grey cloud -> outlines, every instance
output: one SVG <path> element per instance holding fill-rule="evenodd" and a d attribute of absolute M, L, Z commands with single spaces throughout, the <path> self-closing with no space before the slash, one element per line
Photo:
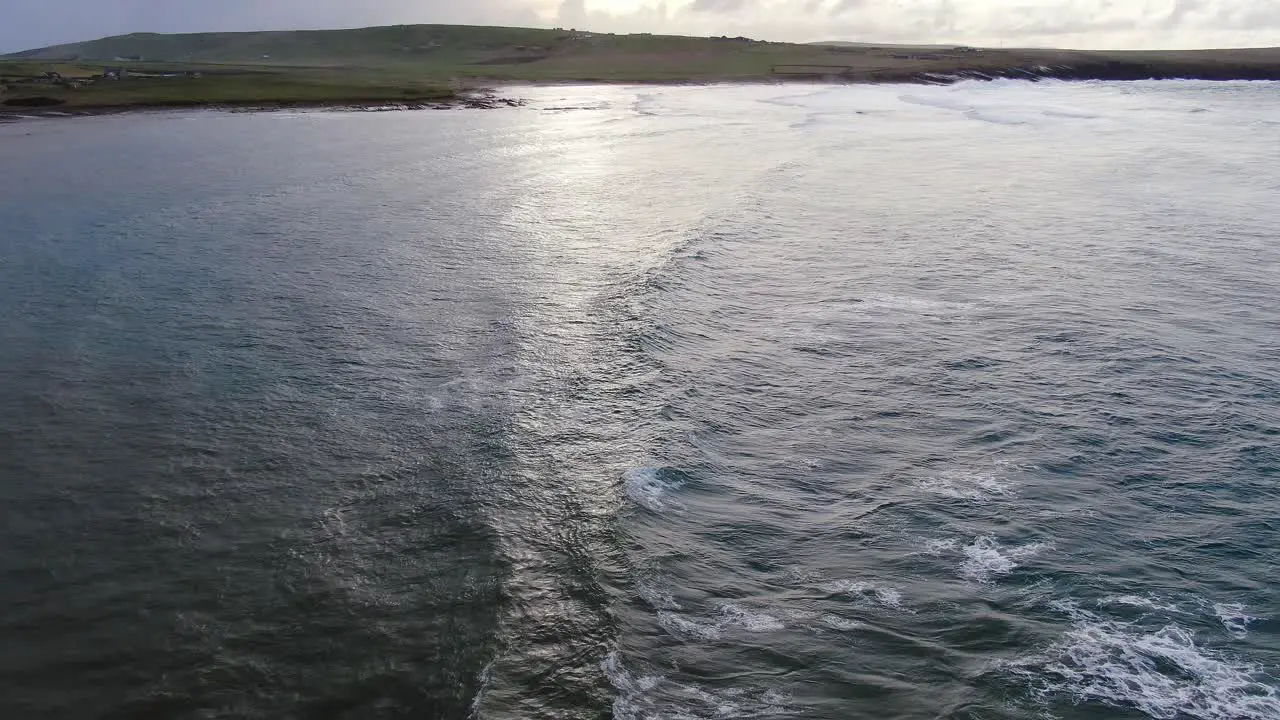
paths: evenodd
<path fill-rule="evenodd" d="M 729 13 L 743 10 L 755 4 L 755 0 L 694 0 L 690 9 L 694 12 L 721 13 Z"/>
<path fill-rule="evenodd" d="M 1200 10 L 1204 3 L 1199 0 L 1175 0 L 1166 17 L 1163 24 L 1167 27 L 1178 27 L 1183 23 L 1187 16 Z"/>
<path fill-rule="evenodd" d="M 557 20 L 559 24 L 567 27 L 583 24 L 589 17 L 584 0 L 564 0 L 560 4 L 557 13 Z"/>
<path fill-rule="evenodd" d="M 867 4 L 867 0 L 840 0 L 834 8 L 834 11 L 839 13 L 848 12 L 864 8 Z"/>

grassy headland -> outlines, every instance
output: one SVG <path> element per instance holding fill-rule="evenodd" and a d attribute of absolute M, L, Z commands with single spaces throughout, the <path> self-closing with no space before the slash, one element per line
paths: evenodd
<path fill-rule="evenodd" d="M 457 102 L 460 91 L 446 82 L 404 77 L 388 77 L 355 69 L 259 67 L 222 65 L 210 66 L 131 62 L 111 64 L 110 71 L 75 61 L 50 65 L 28 62 L 16 63 L 0 61 L 0 81 L 10 80 L 0 95 L 0 103 L 6 110 L 25 111 L 38 108 L 80 112 L 98 110 L 220 106 L 239 107 L 413 105 Z"/>
<path fill-rule="evenodd" d="M 1280 49 L 1120 52 L 884 45 L 840 43 L 806 45 L 755 41 L 746 38 L 600 34 L 579 31 L 490 27 L 419 25 L 324 31 L 170 34 L 136 34 L 37 49 L 0 57 L 0 110 L 18 111 L 40 106 L 70 110 L 154 107 L 311 105 L 448 104 L 466 96 L 465 89 L 495 82 L 736 82 L 810 80 L 861 82 L 947 82 L 959 79 L 1000 77 L 1127 80 L 1153 78 L 1280 79 Z"/>

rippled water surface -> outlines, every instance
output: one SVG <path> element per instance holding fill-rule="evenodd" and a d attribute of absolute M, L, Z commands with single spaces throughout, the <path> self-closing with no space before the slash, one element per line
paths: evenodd
<path fill-rule="evenodd" d="M 163 114 L 17 123 L 0 127 L 0 707 L 11 718 L 1022 718 L 1280 718 L 1280 491 L 1280 86 L 1248 83 L 988 84 L 933 87 L 552 88 L 527 90 L 528 109 L 376 114 Z"/>

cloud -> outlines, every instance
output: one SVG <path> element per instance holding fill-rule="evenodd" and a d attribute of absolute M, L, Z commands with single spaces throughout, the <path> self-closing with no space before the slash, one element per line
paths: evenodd
<path fill-rule="evenodd" d="M 695 0 L 689 8 L 691 12 L 731 13 L 743 10 L 754 4 L 755 0 Z"/>
<path fill-rule="evenodd" d="M 839 40 L 990 45 L 1051 45 L 1085 47 L 1174 47 L 1275 45 L 1280 24 L 1280 4 L 1271 0 L 896 0 L 468 0 L 225 0 L 0 0 L 0 49 L 13 50 L 138 31 L 166 32 L 345 27 L 406 23 L 448 23 L 575 27 L 612 32 L 660 32 L 703 35 L 725 34 L 794 41 Z"/>

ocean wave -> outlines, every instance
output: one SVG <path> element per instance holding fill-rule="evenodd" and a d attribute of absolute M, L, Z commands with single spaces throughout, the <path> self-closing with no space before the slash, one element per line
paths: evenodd
<path fill-rule="evenodd" d="M 873 311 L 910 313 L 926 316 L 963 317 L 973 309 L 973 303 L 938 300 L 926 297 L 883 294 L 875 294 L 863 297 L 859 309 L 864 313 Z"/>
<path fill-rule="evenodd" d="M 901 591 L 892 587 L 872 582 L 847 580 L 836 580 L 818 583 L 817 587 L 825 592 L 843 595 L 858 599 L 869 600 L 881 606 L 897 610 L 907 610 Z"/>
<path fill-rule="evenodd" d="M 939 556 L 945 553 L 955 551 L 959 546 L 959 542 L 953 538 L 947 538 L 945 539 L 929 539 L 924 542 L 922 553 L 934 556 Z"/>
<path fill-rule="evenodd" d="M 1153 631 L 1134 624 L 1105 619 L 1067 603 L 1056 603 L 1056 608 L 1072 617 L 1073 627 L 1041 654 L 1008 664 L 1005 669 L 1012 675 L 1028 682 L 1037 701 L 1046 703 L 1062 695 L 1076 702 L 1097 702 L 1117 708 L 1135 708 L 1156 719 L 1195 718 L 1202 720 L 1268 720 L 1280 717 L 1280 699 L 1274 679 L 1259 666 L 1235 660 L 1198 645 L 1193 632 L 1173 622 Z"/>
<path fill-rule="evenodd" d="M 991 582 L 995 578 L 1008 574 L 1018 567 L 1024 559 L 1034 556 L 1047 546 L 1043 543 L 1036 542 L 1014 547 L 1003 547 L 993 536 L 981 536 L 962 549 L 966 559 L 960 565 L 961 574 L 968 579 L 983 583 Z"/>
<path fill-rule="evenodd" d="M 613 717 L 619 720 L 646 720 L 657 717 L 654 701 L 649 694 L 665 680 L 661 675 L 637 675 L 627 669 L 616 651 L 608 654 L 601 664 L 601 668 L 606 677 L 615 690 L 615 698 L 613 704 Z"/>
<path fill-rule="evenodd" d="M 785 629 L 785 624 L 777 617 L 766 613 L 754 611 L 734 603 L 727 603 L 720 606 L 718 615 L 713 618 L 697 618 L 684 613 L 667 610 L 658 611 L 658 623 L 674 636 L 700 640 L 715 640 L 721 638 L 726 631 L 739 630 L 754 633 L 771 632 Z"/>
<path fill-rule="evenodd" d="M 1176 603 L 1166 602 L 1152 596 L 1121 595 L 1104 597 L 1097 602 L 1099 607 L 1124 606 L 1137 608 L 1154 613 L 1188 616 L 1196 614 L 1195 606 L 1206 615 L 1212 615 L 1232 637 L 1242 639 L 1248 635 L 1248 625 L 1262 618 L 1251 615 L 1246 607 L 1239 603 L 1218 603 L 1199 598 L 1194 599 L 1189 603 L 1193 610 L 1185 610 Z"/>
<path fill-rule="evenodd" d="M 822 615 L 821 621 L 824 625 L 832 629 L 846 631 L 858 629 L 864 626 L 861 622 L 851 620 L 832 614 Z"/>
<path fill-rule="evenodd" d="M 1139 608 L 1152 611 L 1171 613 L 1182 613 L 1177 605 L 1163 602 L 1153 597 L 1147 597 L 1132 595 L 1120 595 L 1118 596 L 1106 596 L 1098 601 L 1098 606 L 1110 606 L 1119 605 Z"/>
<path fill-rule="evenodd" d="M 670 510 L 683 511 L 683 505 L 669 496 L 672 491 L 679 488 L 682 484 L 665 477 L 661 468 L 649 467 L 629 469 L 623 476 L 625 496 L 634 503 L 654 513 L 662 513 Z"/>
<path fill-rule="evenodd" d="M 1241 604 L 1233 603 L 1213 603 L 1212 608 L 1215 615 L 1230 634 L 1237 638 L 1244 638 L 1248 633 L 1248 625 L 1260 618 L 1248 614 L 1245 607 Z"/>
<path fill-rule="evenodd" d="M 636 581 L 636 590 L 639 597 L 656 610 L 678 610 L 682 608 L 674 597 L 672 593 L 656 586 L 652 579 L 643 578 Z"/>
<path fill-rule="evenodd" d="M 658 623 L 671 635 L 688 639 L 707 640 L 715 640 L 721 637 L 722 626 L 718 622 L 697 619 L 676 611 L 662 610 L 657 613 Z"/>
<path fill-rule="evenodd" d="M 618 652 L 613 651 L 601 662 L 601 669 L 616 692 L 612 708 L 614 720 L 725 720 L 741 718 L 776 718 L 796 714 L 789 706 L 790 697 L 776 688 L 757 689 L 737 687 L 713 690 L 702 686 L 674 682 L 661 674 L 633 672 L 620 657 Z"/>
<path fill-rule="evenodd" d="M 1007 478 L 996 472 L 982 472 L 955 470 L 949 470 L 918 480 L 915 485 L 925 492 L 954 499 L 981 502 L 997 497 L 1007 497 L 1013 495 L 1013 485 Z"/>

